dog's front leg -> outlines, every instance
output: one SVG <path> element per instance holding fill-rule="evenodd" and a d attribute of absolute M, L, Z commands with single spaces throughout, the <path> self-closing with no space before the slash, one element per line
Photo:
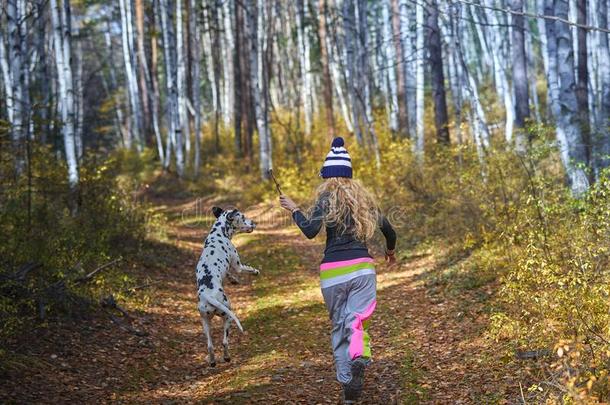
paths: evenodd
<path fill-rule="evenodd" d="M 260 271 L 250 266 L 242 264 L 238 255 L 236 253 L 232 261 L 232 267 L 236 272 L 241 273 L 248 273 L 256 275 L 260 275 Z"/>
<path fill-rule="evenodd" d="M 260 271 L 259 270 L 247 265 L 241 264 L 240 267 L 239 271 L 256 275 L 260 275 Z"/>

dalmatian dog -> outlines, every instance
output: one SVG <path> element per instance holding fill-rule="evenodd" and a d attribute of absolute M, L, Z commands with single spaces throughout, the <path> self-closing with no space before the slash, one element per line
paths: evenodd
<path fill-rule="evenodd" d="M 257 275 L 261 272 L 255 268 L 242 264 L 236 249 L 231 240 L 232 236 L 241 232 L 251 233 L 257 225 L 251 220 L 246 218 L 242 213 L 235 209 L 226 211 L 218 207 L 213 207 L 212 211 L 216 218 L 211 230 L 205 240 L 203 250 L 196 268 L 196 275 L 199 301 L 198 308 L 202 319 L 203 329 L 207 339 L 208 359 L 210 367 L 215 367 L 216 363 L 210 328 L 212 318 L 218 314 L 224 321 L 224 332 L 223 336 L 224 360 L 229 363 L 230 359 L 228 347 L 229 328 L 233 320 L 239 328 L 243 333 L 242 325 L 239 320 L 231 310 L 230 302 L 223 288 L 223 283 L 230 271 L 237 273 L 248 273 Z"/>

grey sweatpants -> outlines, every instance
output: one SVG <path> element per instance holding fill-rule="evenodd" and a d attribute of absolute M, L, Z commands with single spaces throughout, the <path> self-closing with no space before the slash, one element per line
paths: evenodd
<path fill-rule="evenodd" d="M 370 359 L 371 355 L 369 341 L 369 336 L 367 331 L 368 321 L 376 307 L 376 274 L 365 274 L 342 283 L 321 289 L 332 323 L 331 342 L 334 354 L 337 380 L 342 383 L 348 383 L 351 379 L 351 360 L 360 357 L 364 359 Z"/>

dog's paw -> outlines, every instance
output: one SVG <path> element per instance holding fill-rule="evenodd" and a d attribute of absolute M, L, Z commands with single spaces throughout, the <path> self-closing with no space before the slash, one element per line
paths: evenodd
<path fill-rule="evenodd" d="M 255 269 L 253 273 L 256 277 L 257 276 L 260 275 L 260 271 L 256 269 Z"/>
<path fill-rule="evenodd" d="M 216 362 L 215 361 L 210 363 L 209 362 L 209 366 L 213 368 L 214 367 L 216 367 Z"/>
<path fill-rule="evenodd" d="M 223 358 L 225 362 L 229 363 L 231 361 L 231 357 L 230 356 L 226 356 Z"/>

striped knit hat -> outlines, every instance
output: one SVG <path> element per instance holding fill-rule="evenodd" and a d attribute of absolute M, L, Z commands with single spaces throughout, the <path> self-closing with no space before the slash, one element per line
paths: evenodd
<path fill-rule="evenodd" d="M 333 140 L 330 151 L 327 155 L 320 173 L 321 177 L 324 178 L 341 177 L 352 178 L 352 170 L 351 159 L 344 145 L 344 141 L 342 137 L 338 137 Z"/>

